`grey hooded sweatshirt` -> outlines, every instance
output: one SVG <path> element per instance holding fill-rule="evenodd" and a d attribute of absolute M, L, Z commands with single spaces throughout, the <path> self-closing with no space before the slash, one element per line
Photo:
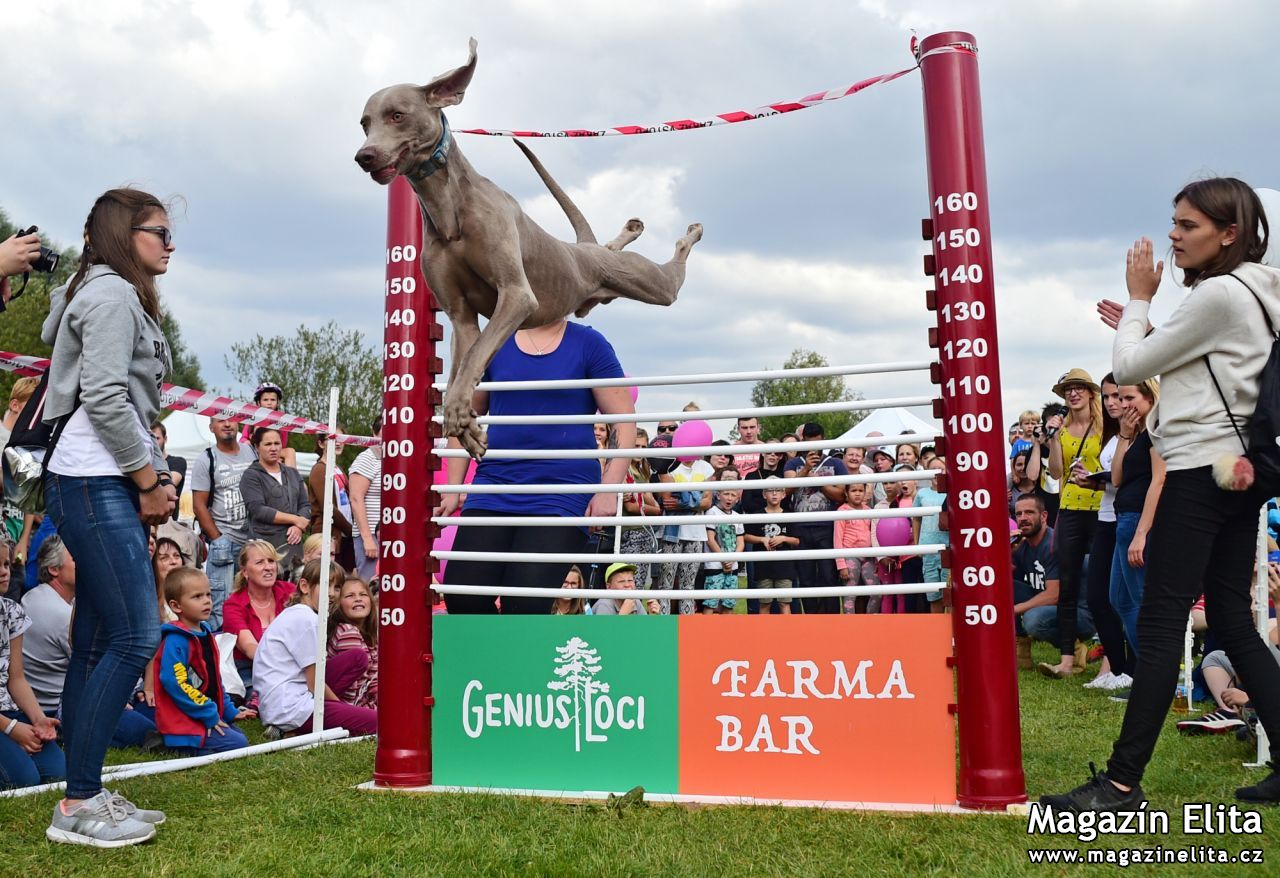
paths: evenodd
<path fill-rule="evenodd" d="M 78 389 L 81 404 L 97 435 L 124 473 L 134 472 L 150 462 L 158 472 L 168 472 L 167 462 L 147 436 L 147 429 L 159 413 L 162 381 L 172 365 L 167 341 L 158 323 L 145 313 L 134 287 L 104 264 L 92 267 L 68 304 L 65 285 L 51 292 L 50 312 L 42 327 L 42 340 L 54 346 L 43 418 L 47 423 L 74 411 Z"/>

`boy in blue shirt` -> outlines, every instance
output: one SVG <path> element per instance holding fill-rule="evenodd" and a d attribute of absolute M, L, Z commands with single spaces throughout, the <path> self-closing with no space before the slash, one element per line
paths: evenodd
<path fill-rule="evenodd" d="M 212 597 L 208 578 L 200 570 L 180 566 L 169 573 L 164 582 L 164 594 L 168 607 L 177 617 L 176 621 L 163 625 L 160 652 L 155 671 L 156 726 L 168 747 L 185 751 L 187 755 L 200 755 L 243 748 L 249 744 L 244 733 L 230 724 L 236 720 L 256 715 L 252 710 L 237 710 L 224 690 L 221 682 L 219 650 L 207 621 L 212 613 Z"/>

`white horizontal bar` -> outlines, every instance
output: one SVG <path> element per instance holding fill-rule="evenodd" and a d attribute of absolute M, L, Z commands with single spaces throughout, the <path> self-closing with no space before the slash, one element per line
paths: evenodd
<path fill-rule="evenodd" d="M 429 489 L 441 494 L 562 494 L 636 493 L 638 489 L 635 483 L 570 483 L 566 484 L 469 484 L 453 485 L 435 484 Z M 872 484 L 907 481 L 932 481 L 940 472 L 935 470 L 915 470 L 911 471 L 821 477 L 795 477 L 782 479 L 782 487 L 787 489 L 855 484 Z M 761 490 L 778 487 L 778 483 L 765 480 L 724 480 L 720 481 L 644 483 L 642 493 L 672 493 L 686 491 L 721 490 Z"/>
<path fill-rule="evenodd" d="M 685 514 L 679 515 L 623 516 L 583 516 L 577 517 L 531 516 L 518 519 L 496 516 L 436 516 L 431 521 L 441 526 L 555 526 L 600 527 L 620 525 L 626 527 L 663 526 L 705 523 L 708 519 L 704 514 Z M 750 524 L 783 521 L 789 524 L 857 520 L 876 520 L 886 518 L 922 518 L 942 512 L 940 505 L 917 507 L 816 512 L 771 514 L 767 513 L 741 513 L 731 517 L 732 523 Z"/>
<path fill-rule="evenodd" d="M 866 448 L 904 444 L 917 444 L 935 440 L 944 434 L 937 431 L 926 433 L 903 434 L 893 437 L 874 437 L 832 442 L 827 440 L 783 443 L 765 443 L 750 445 L 689 446 L 679 448 L 589 449 L 488 449 L 485 459 L 571 459 L 628 458 L 670 458 L 676 455 L 704 457 L 713 454 L 727 455 L 791 451 L 799 453 L 814 450 L 822 451 L 855 447 Z M 463 448 L 440 448 L 435 451 L 437 456 L 447 458 L 466 458 L 471 455 Z"/>
<path fill-rule="evenodd" d="M 481 552 L 448 550 L 430 552 L 431 557 L 448 561 L 494 561 L 591 565 L 620 562 L 632 564 L 673 564 L 736 561 L 762 561 L 760 553 L 734 552 L 656 553 L 553 553 L 519 552 Z M 777 560 L 832 560 L 840 558 L 875 558 L 895 556 L 920 556 L 937 554 L 948 547 L 941 544 L 921 544 L 902 546 L 876 546 L 864 548 L 834 549 L 797 549 L 785 550 L 785 557 Z"/>
<path fill-rule="evenodd" d="M 532 380 L 501 382 L 481 382 L 476 389 L 481 391 L 570 389 L 606 387 L 632 387 L 713 383 L 728 383 L 767 380 L 775 380 L 929 370 L 932 364 L 926 360 L 855 365 L 733 372 L 591 379 Z M 442 381 L 432 385 L 435 390 L 446 391 L 448 385 Z"/>
<path fill-rule="evenodd" d="M 232 750 L 206 754 L 197 756 L 105 767 L 101 775 L 103 783 L 137 777 L 175 772 L 286 749 L 295 749 L 345 738 L 350 734 L 345 729 L 335 728 Z M 0 791 L 0 798 L 12 798 L 23 797 L 49 791 L 66 789 L 65 781 L 29 787 Z"/>
<path fill-rule="evenodd" d="M 477 418 L 478 423 L 484 425 L 502 424 L 509 425 L 551 425 L 613 423 L 635 423 L 643 421 L 666 420 L 684 421 L 747 417 L 765 417 L 903 407 L 923 407 L 932 405 L 933 398 L 926 396 L 906 397 L 776 406 L 714 410 L 609 414 L 559 415 L 510 415 L 498 416 L 484 415 Z M 437 415 L 432 420 L 442 422 L 442 416 Z"/>
<path fill-rule="evenodd" d="M 716 598 L 756 599 L 762 597 L 815 597 L 866 596 L 901 594 L 923 594 L 950 588 L 946 582 L 924 583 L 817 587 L 809 588 L 781 588 L 763 589 L 755 588 L 683 590 L 633 589 L 565 589 L 525 587 L 457 585 L 432 585 L 432 589 L 438 593 L 480 596 L 525 597 L 545 598 L 612 597 L 672 600 L 692 598 L 702 600 Z"/>

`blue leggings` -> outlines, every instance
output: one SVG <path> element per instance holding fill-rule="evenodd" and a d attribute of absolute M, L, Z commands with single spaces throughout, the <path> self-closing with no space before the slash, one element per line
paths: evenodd
<path fill-rule="evenodd" d="M 61 781 L 65 775 L 65 760 L 63 752 L 55 742 L 46 742 L 40 751 L 31 755 L 15 741 L 7 736 L 0 735 L 0 789 L 10 789 L 34 786 L 39 784 Z M 28 718 L 20 711 L 5 711 L 0 714 L 6 727 L 12 718 L 24 723 Z"/>

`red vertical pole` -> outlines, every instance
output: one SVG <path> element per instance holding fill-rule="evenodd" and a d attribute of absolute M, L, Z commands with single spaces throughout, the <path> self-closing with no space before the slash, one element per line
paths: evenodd
<path fill-rule="evenodd" d="M 427 785 L 431 780 L 431 636 L 432 628 L 430 579 L 435 563 L 428 551 L 438 529 L 429 521 L 437 496 L 431 489 L 431 476 L 438 464 L 432 441 L 441 431 L 432 420 L 440 394 L 430 387 L 442 368 L 435 347 L 442 337 L 442 328 L 436 320 L 437 304 L 422 274 L 423 221 L 419 202 L 407 180 L 399 176 L 390 185 L 385 277 L 382 508 L 379 530 L 379 671 L 378 738 L 374 774 L 376 785 L 398 787 Z"/>
<path fill-rule="evenodd" d="M 948 466 L 946 483 L 953 591 L 953 622 L 956 657 L 959 754 L 958 800 L 963 807 L 995 809 L 1026 800 L 1022 762 L 1012 610 L 1012 574 L 1008 538 L 1004 458 L 1008 455 L 1003 432 L 989 212 L 975 37 L 960 31 L 930 35 L 920 45 L 930 206 L 925 232 L 932 239 L 933 257 L 926 257 L 926 271 L 936 276 L 930 304 L 936 309 L 942 420 Z"/>

